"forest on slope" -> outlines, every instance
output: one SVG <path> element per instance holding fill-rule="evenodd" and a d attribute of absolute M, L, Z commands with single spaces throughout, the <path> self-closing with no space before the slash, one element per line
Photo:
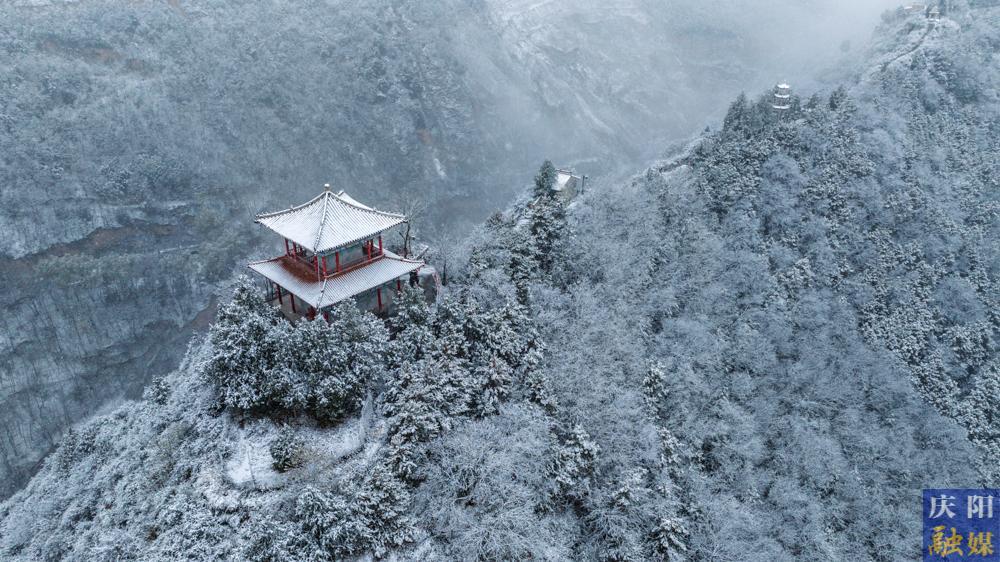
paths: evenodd
<path fill-rule="evenodd" d="M 204 330 L 213 315 L 220 288 L 260 245 L 250 221 L 254 213 L 307 200 L 326 182 L 384 208 L 426 210 L 417 218 L 426 239 L 457 238 L 517 193 L 542 154 L 596 176 L 634 170 L 673 140 L 699 129 L 746 84 L 767 84 L 778 73 L 832 59 L 841 41 L 857 34 L 823 22 L 846 20 L 845 13 L 878 14 L 871 2 L 781 1 L 769 10 L 747 11 L 738 0 L 714 3 L 631 0 L 575 2 L 396 2 L 281 2 L 13 0 L 0 7 L 0 87 L 0 284 L 8 288 L 0 299 L 0 497 L 19 487 L 66 427 L 125 398 L 137 398 L 151 378 L 175 368 L 191 335 Z M 811 36 L 808 49 L 797 45 L 794 32 Z"/>
<path fill-rule="evenodd" d="M 594 187 L 566 209 L 542 196 L 490 218 L 475 236 L 443 300 L 429 307 L 409 294 L 387 326 L 345 309 L 333 331 L 318 323 L 286 327 L 244 289 L 225 307 L 208 341 L 195 342 L 183 367 L 150 387 L 146 397 L 74 430 L 27 487 L 0 506 L 0 554 L 7 558 L 330 560 L 368 554 L 416 560 L 784 560 L 897 560 L 917 558 L 921 487 L 996 485 L 998 356 L 998 171 L 1000 7 L 958 4 L 937 25 L 901 12 L 887 17 L 868 65 L 850 86 L 799 100 L 788 114 L 773 111 L 769 94 L 734 101 L 720 129 L 705 134 L 685 153 L 657 164 L 624 184 Z M 339 350 L 336 361 L 305 350 Z M 548 177 L 543 167 L 537 179 L 543 196 Z"/>

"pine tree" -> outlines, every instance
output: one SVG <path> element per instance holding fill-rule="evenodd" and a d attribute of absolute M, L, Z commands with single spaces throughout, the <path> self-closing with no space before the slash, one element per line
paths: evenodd
<path fill-rule="evenodd" d="M 277 314 L 264 303 L 256 289 L 247 277 L 243 276 L 237 282 L 232 300 L 220 307 L 218 319 L 209 332 L 212 345 L 212 356 L 206 369 L 206 376 L 216 385 L 223 405 L 244 410 L 272 406 L 276 403 L 280 393 L 275 387 L 275 381 L 272 376 L 281 350 L 277 333 L 284 329 Z"/>
<path fill-rule="evenodd" d="M 310 537 L 306 536 L 299 525 L 293 522 L 275 520 L 270 518 L 274 514 L 268 513 L 264 521 L 254 521 L 250 523 L 249 539 L 240 550 L 243 559 L 254 562 L 315 562 L 314 550 L 315 546 L 310 543 Z"/>
<path fill-rule="evenodd" d="M 282 349 L 284 359 L 282 363 L 284 370 L 281 376 L 286 381 L 283 402 L 286 408 L 296 411 L 307 409 L 318 419 L 325 421 L 336 421 L 357 407 L 359 382 L 353 373 L 345 369 L 347 353 L 340 343 L 339 333 L 322 319 L 312 320 L 302 320 L 288 333 Z"/>
<path fill-rule="evenodd" d="M 396 371 L 396 377 L 390 380 L 387 390 L 383 397 L 383 410 L 388 419 L 387 428 L 390 449 L 388 459 L 395 473 L 408 480 L 417 480 L 419 445 L 438 436 L 450 427 L 448 400 L 441 382 L 442 372 L 440 365 L 425 361 L 408 363 Z"/>
<path fill-rule="evenodd" d="M 308 486 L 296 501 L 295 518 L 301 525 L 303 530 L 320 548 L 322 552 L 328 553 L 336 559 L 348 557 L 364 551 L 367 545 L 363 539 L 368 533 L 364 522 L 356 517 L 348 499 L 338 494 L 323 492 Z"/>
<path fill-rule="evenodd" d="M 389 320 L 390 332 L 392 339 L 388 349 L 388 368 L 398 368 L 407 363 L 421 361 L 429 354 L 434 343 L 434 336 L 431 325 L 432 317 L 431 311 L 422 292 L 418 288 L 407 287 L 397 298 L 393 307 L 394 313 Z"/>
<path fill-rule="evenodd" d="M 360 540 L 378 559 L 385 558 L 393 549 L 397 549 L 414 540 L 416 533 L 414 521 L 408 516 L 410 497 L 407 485 L 394 475 L 388 467 L 379 462 L 370 472 L 355 496 L 351 510 L 354 518 L 363 522 Z"/>
<path fill-rule="evenodd" d="M 310 487 L 299 496 L 296 505 L 296 517 L 305 532 L 320 546 L 321 550 L 338 560 L 358 556 L 370 551 L 378 560 L 415 539 L 415 524 L 408 516 L 410 495 L 406 484 L 398 479 L 387 466 L 379 462 L 369 472 L 359 486 L 349 488 L 345 494 L 322 492 Z"/>
<path fill-rule="evenodd" d="M 473 413 L 479 417 L 498 413 L 500 405 L 510 394 L 515 374 L 515 365 L 519 365 L 526 347 L 524 341 L 515 330 L 515 326 L 510 317 L 512 304 L 485 311 L 472 300 L 466 303 L 466 331 L 469 342 L 472 368 L 473 400 Z"/>
<path fill-rule="evenodd" d="M 669 517 L 661 517 L 658 521 L 652 537 L 654 546 L 654 552 L 663 560 L 670 562 L 678 562 L 686 559 L 688 548 L 687 544 L 689 536 L 689 532 L 677 519 Z"/>
<path fill-rule="evenodd" d="M 541 166 L 538 173 L 535 178 L 534 189 L 534 196 L 537 198 L 548 198 L 553 196 L 553 190 L 557 180 L 557 172 L 551 161 L 545 160 Z"/>
<path fill-rule="evenodd" d="M 538 266 L 537 259 L 537 250 L 534 246 L 534 239 L 526 233 L 518 231 L 511 237 L 510 260 L 508 264 L 508 273 L 515 288 L 518 300 L 522 305 L 527 305 L 529 300 L 529 290 L 531 282 L 535 279 Z"/>
<path fill-rule="evenodd" d="M 730 105 L 723 123 L 723 132 L 729 133 L 738 132 L 745 128 L 749 118 L 750 109 L 748 99 L 745 93 L 741 93 L 735 101 Z"/>
<path fill-rule="evenodd" d="M 470 409 L 474 416 L 482 417 L 499 413 L 501 404 L 508 398 L 513 378 L 509 365 L 501 358 L 496 355 L 490 360 L 477 363 L 470 376 L 475 382 L 474 396 L 471 401 Z"/>
<path fill-rule="evenodd" d="M 344 368 L 357 382 L 358 400 L 362 396 L 362 388 L 376 388 L 381 385 L 386 371 L 390 346 L 389 333 L 384 323 L 374 315 L 358 308 L 354 302 L 344 302 L 332 311 L 331 329 L 338 334 L 338 345 L 345 353 Z M 422 293 L 417 289 L 415 292 L 422 298 Z"/>
<path fill-rule="evenodd" d="M 276 471 L 282 472 L 298 466 L 302 463 L 305 452 L 305 444 L 303 440 L 297 436 L 291 427 L 284 426 L 280 431 L 278 436 L 272 441 L 269 447 L 269 451 L 273 461 L 272 464 Z"/>
<path fill-rule="evenodd" d="M 576 425 L 556 448 L 549 469 L 549 475 L 551 479 L 550 499 L 557 503 L 568 501 L 573 502 L 580 502 L 587 496 L 600 449 L 597 444 L 592 441 L 589 435 L 580 425 Z"/>
<path fill-rule="evenodd" d="M 496 212 L 487 221 L 484 228 L 484 239 L 472 247 L 469 258 L 468 269 L 471 277 L 475 278 L 487 270 L 497 268 L 503 268 L 508 258 L 509 252 L 507 241 L 513 228 L 513 224 L 506 219 L 502 213 Z"/>
<path fill-rule="evenodd" d="M 535 250 L 535 258 L 541 272 L 547 275 L 552 273 L 561 253 L 567 229 L 565 211 L 561 202 L 554 198 L 542 198 L 532 203 L 530 210 L 530 230 L 532 241 L 531 247 Z"/>
<path fill-rule="evenodd" d="M 587 515 L 585 519 L 593 558 L 606 561 L 625 562 L 649 560 L 655 548 L 650 540 L 656 525 L 656 509 L 661 502 L 645 482 L 649 472 L 642 469 L 631 472 L 610 491 L 598 490 L 586 505 Z"/>
<path fill-rule="evenodd" d="M 469 318 L 466 314 L 466 307 L 463 299 L 449 295 L 437 308 L 432 323 L 432 332 L 435 338 L 429 354 L 430 362 L 437 373 L 435 382 L 442 397 L 444 410 L 449 417 L 467 415 L 476 390 L 470 374 L 470 342 L 467 336 Z"/>
<path fill-rule="evenodd" d="M 525 377 L 525 384 L 527 391 L 527 396 L 530 401 L 542 407 L 545 412 L 550 415 L 555 415 L 558 408 L 558 403 L 555 398 L 549 382 L 544 372 L 533 369 L 528 372 Z"/>

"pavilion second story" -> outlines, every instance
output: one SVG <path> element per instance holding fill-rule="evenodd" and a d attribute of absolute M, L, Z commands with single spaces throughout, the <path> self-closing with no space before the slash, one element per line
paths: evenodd
<path fill-rule="evenodd" d="M 340 275 L 384 257 L 386 248 L 383 233 L 406 222 L 404 215 L 381 211 L 361 204 L 342 191 L 337 193 L 326 190 L 318 196 L 302 205 L 281 211 L 259 215 L 256 221 L 282 237 L 284 241 L 284 256 L 312 269 L 319 280 Z"/>

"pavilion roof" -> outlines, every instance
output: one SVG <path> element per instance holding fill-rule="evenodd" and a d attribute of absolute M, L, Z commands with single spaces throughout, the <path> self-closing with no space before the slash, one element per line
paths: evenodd
<path fill-rule="evenodd" d="M 349 246 L 407 221 L 404 215 L 381 211 L 361 204 L 342 191 L 336 193 L 327 190 L 303 205 L 276 212 L 258 215 L 256 221 L 285 238 L 314 253 L 326 252 Z"/>
<path fill-rule="evenodd" d="M 560 169 L 557 172 L 556 180 L 553 186 L 553 191 L 559 192 L 564 191 L 569 184 L 577 178 L 572 172 Z"/>
<path fill-rule="evenodd" d="M 249 263 L 249 268 L 294 294 L 318 310 L 342 301 L 420 269 L 425 264 L 421 261 L 407 259 L 385 250 L 382 257 L 372 262 L 340 274 L 318 280 L 315 269 L 296 257 L 287 255 L 272 259 Z"/>

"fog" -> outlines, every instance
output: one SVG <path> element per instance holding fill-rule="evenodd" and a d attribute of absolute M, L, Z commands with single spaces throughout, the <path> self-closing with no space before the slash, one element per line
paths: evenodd
<path fill-rule="evenodd" d="M 0 346 L 0 493 L 18 487 L 66 427 L 90 415 L 109 400 L 139 396 L 147 380 L 175 366 L 191 333 L 204 329 L 223 285 L 251 258 L 271 251 L 251 222 L 254 212 L 303 202 L 328 182 L 367 203 L 390 209 L 425 208 L 414 220 L 427 243 L 458 243 L 471 227 L 523 191 L 540 162 L 547 158 L 598 179 L 625 176 L 707 126 L 715 124 L 739 91 L 758 92 L 783 79 L 802 92 L 832 86 L 823 81 L 840 60 L 858 53 L 889 1 L 660 2 L 648 0 L 413 2 L 390 1 L 216 2 L 181 0 L 139 2 L 18 0 L 0 7 L 0 230 L 0 278 L 5 316 Z"/>

